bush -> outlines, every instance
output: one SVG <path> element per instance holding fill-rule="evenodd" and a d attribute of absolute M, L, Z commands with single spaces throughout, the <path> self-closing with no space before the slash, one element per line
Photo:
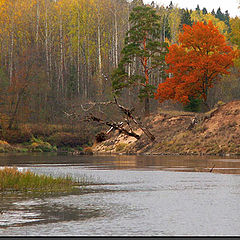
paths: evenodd
<path fill-rule="evenodd" d="M 0 153 L 5 153 L 6 152 L 5 148 L 1 147 L 0 148 Z"/>
<path fill-rule="evenodd" d="M 95 138 L 97 143 L 99 143 L 104 141 L 108 138 L 107 137 L 106 133 L 102 132 L 101 132 L 97 134 Z"/>
<path fill-rule="evenodd" d="M 22 127 L 22 128 L 25 127 L 29 128 L 33 136 L 40 138 L 40 137 L 44 137 L 44 138 L 48 137 L 57 132 L 61 131 L 62 128 L 61 125 L 45 124 L 27 124 L 23 126 Z"/>
<path fill-rule="evenodd" d="M 73 133 L 63 132 L 59 132 L 54 134 L 48 138 L 48 142 L 57 146 L 58 147 L 64 147 L 68 146 L 69 147 L 77 147 L 87 143 L 88 141 L 88 140 L 81 136 L 77 134 Z"/>
<path fill-rule="evenodd" d="M 42 141 L 41 139 L 37 139 L 33 137 L 31 141 L 31 145 L 29 147 L 30 151 L 35 152 L 50 152 L 57 151 L 57 148 L 56 147 L 51 145 L 50 143 Z"/>
<path fill-rule="evenodd" d="M 64 146 L 65 147 L 61 147 L 60 150 L 62 152 L 74 152 L 75 150 L 74 149 L 70 147 Z"/>
<path fill-rule="evenodd" d="M 83 151 L 84 151 L 84 154 L 89 155 L 93 155 L 93 151 L 91 147 L 85 147 Z"/>
<path fill-rule="evenodd" d="M 83 152 L 83 148 L 80 146 L 79 146 L 75 149 L 81 152 Z"/>
<path fill-rule="evenodd" d="M 184 111 L 195 112 L 200 112 L 201 110 L 202 101 L 201 99 L 197 99 L 192 97 L 189 97 L 190 102 L 186 105 L 184 107 Z"/>
<path fill-rule="evenodd" d="M 30 141 L 32 136 L 30 132 L 28 131 L 17 129 L 10 130 L 6 129 L 7 130 L 3 130 L 0 137 L 9 143 L 19 143 L 28 142 Z"/>
<path fill-rule="evenodd" d="M 125 150 L 128 144 L 124 143 L 118 143 L 116 146 L 116 150 L 115 148 L 116 152 L 120 152 Z"/>
<path fill-rule="evenodd" d="M 3 140 L 0 140 L 0 153 L 3 153 L 15 150 L 14 147 L 13 147 L 7 142 Z"/>

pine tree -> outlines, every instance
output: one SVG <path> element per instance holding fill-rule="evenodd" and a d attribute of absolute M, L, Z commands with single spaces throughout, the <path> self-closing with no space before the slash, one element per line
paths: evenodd
<path fill-rule="evenodd" d="M 225 24 L 229 27 L 229 31 L 227 32 L 230 32 L 230 18 L 228 10 L 226 10 L 224 16 L 224 20 Z"/>
<path fill-rule="evenodd" d="M 163 75 L 166 64 L 165 63 L 165 56 L 167 52 L 167 44 L 163 42 L 160 42 L 161 34 L 159 20 L 160 22 L 160 17 L 156 14 L 155 10 L 150 7 L 144 6 L 139 6 L 134 8 L 130 15 L 130 22 L 132 27 L 127 33 L 125 39 L 125 45 L 122 51 L 122 58 L 119 64 L 117 69 L 113 72 L 112 79 L 112 83 L 114 94 L 119 94 L 123 88 L 127 87 L 136 86 L 140 86 L 140 88 L 138 96 L 140 100 L 144 100 L 145 106 L 144 112 L 147 117 L 150 113 L 150 107 L 149 98 L 153 96 L 153 91 L 157 88 L 150 84 L 150 75 L 153 70 L 158 69 Z M 137 59 L 141 64 L 142 70 L 141 74 L 129 75 L 126 71 L 127 67 Z"/>
<path fill-rule="evenodd" d="M 164 15 L 163 18 L 162 28 L 162 32 L 163 38 L 161 39 L 165 40 L 165 38 L 169 39 L 170 41 L 171 37 L 171 33 L 169 23 L 169 19 L 167 15 Z"/>
<path fill-rule="evenodd" d="M 222 21 L 226 20 L 225 19 L 224 15 L 221 11 L 220 7 L 219 7 L 216 13 L 216 18 L 217 18 Z"/>
<path fill-rule="evenodd" d="M 188 9 L 184 10 L 186 9 L 182 9 L 181 21 L 181 25 L 182 27 L 185 23 L 185 25 L 189 25 L 192 26 L 193 22 L 192 22 L 190 13 Z"/>
<path fill-rule="evenodd" d="M 205 15 L 208 13 L 206 8 L 205 7 L 202 9 L 202 13 Z"/>
<path fill-rule="evenodd" d="M 199 4 L 198 4 L 195 10 L 198 12 L 200 12 L 200 9 Z"/>

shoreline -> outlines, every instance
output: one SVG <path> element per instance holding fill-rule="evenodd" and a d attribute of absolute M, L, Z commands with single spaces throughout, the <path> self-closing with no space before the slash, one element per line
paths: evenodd
<path fill-rule="evenodd" d="M 235 154 L 228 153 L 224 154 L 194 154 L 176 153 L 141 153 L 125 153 L 107 152 L 94 152 L 93 155 L 94 156 L 100 155 L 103 156 L 105 155 L 110 156 L 108 155 L 125 156 L 123 155 L 128 156 L 211 156 L 228 157 L 239 157 L 240 159 L 240 155 L 239 153 Z"/>
<path fill-rule="evenodd" d="M 177 111 L 161 111 L 144 119 L 144 124 L 151 132 L 156 137 L 155 141 L 151 141 L 140 129 L 136 128 L 134 130 L 140 137 L 139 141 L 135 138 L 120 134 L 117 131 L 113 133 L 104 141 L 97 143 L 93 146 L 93 153 L 103 153 L 134 154 L 157 155 L 172 155 L 215 156 L 240 156 L 240 101 L 234 101 L 218 106 L 207 113 L 192 113 Z"/>

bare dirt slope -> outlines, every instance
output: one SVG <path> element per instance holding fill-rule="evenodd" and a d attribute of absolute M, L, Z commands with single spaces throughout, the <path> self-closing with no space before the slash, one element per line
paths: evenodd
<path fill-rule="evenodd" d="M 94 146 L 94 152 L 117 153 L 135 153 L 158 154 L 218 154 L 222 155 L 227 154 L 240 154 L 240 101 L 234 101 L 229 103 L 219 106 L 211 111 L 203 114 L 199 114 L 184 112 L 158 112 L 160 113 L 146 118 L 144 121 L 148 128 L 156 137 L 156 141 L 151 142 L 143 132 L 139 128 L 135 131 L 142 136 L 140 140 L 121 134 L 120 135 L 116 132 L 107 140 Z M 194 126 L 189 128 L 194 118 L 197 122 Z"/>

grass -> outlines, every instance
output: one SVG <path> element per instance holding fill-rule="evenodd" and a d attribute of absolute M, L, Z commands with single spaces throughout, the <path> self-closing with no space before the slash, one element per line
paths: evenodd
<path fill-rule="evenodd" d="M 59 177 L 55 178 L 51 176 L 38 175 L 28 170 L 21 172 L 16 168 L 8 167 L 4 167 L 6 168 L 0 169 L 0 192 L 11 192 L 11 191 L 30 192 L 67 192 L 73 190 L 74 186 L 84 185 L 84 182 L 74 181 L 70 176 L 64 177 Z"/>
<path fill-rule="evenodd" d="M 120 152 L 126 150 L 126 147 L 129 145 L 125 143 L 119 143 L 116 145 L 116 149 L 115 147 L 116 152 Z"/>

